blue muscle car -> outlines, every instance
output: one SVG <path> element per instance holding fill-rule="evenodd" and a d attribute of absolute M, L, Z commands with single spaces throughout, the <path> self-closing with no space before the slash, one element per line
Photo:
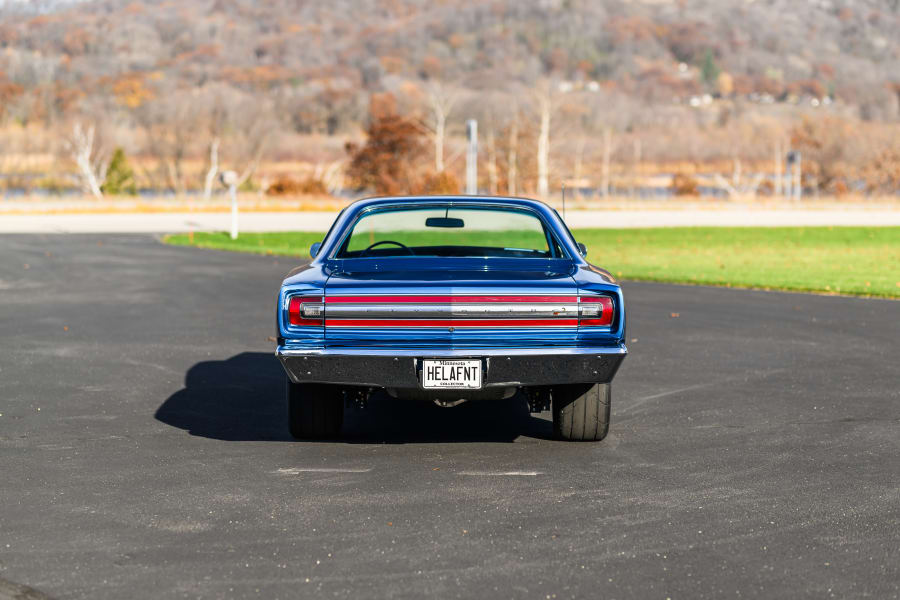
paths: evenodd
<path fill-rule="evenodd" d="M 448 407 L 466 400 L 503 399 L 523 392 L 533 413 L 552 408 L 555 435 L 568 440 L 601 440 L 607 435 L 610 415 L 610 383 L 625 356 L 625 315 L 622 291 L 608 272 L 586 262 L 584 245 L 578 244 L 555 210 L 533 199 L 461 196 L 446 197 L 377 198 L 358 201 L 344 209 L 321 242 L 311 246 L 312 261 L 291 273 L 283 282 L 277 302 L 278 355 L 288 375 L 287 392 L 290 431 L 297 439 L 336 436 L 341 431 L 345 401 L 363 403 L 372 391 L 383 390 L 393 397 L 429 400 Z"/>

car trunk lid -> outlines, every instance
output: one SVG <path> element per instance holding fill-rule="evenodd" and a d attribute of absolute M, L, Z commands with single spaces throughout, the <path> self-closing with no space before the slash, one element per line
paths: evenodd
<path fill-rule="evenodd" d="M 572 276 L 571 261 L 556 259 L 535 260 L 527 259 L 424 261 L 394 259 L 390 261 L 353 260 L 339 261 L 326 284 L 324 309 L 325 347 L 442 348 L 493 347 L 536 347 L 574 344 L 577 337 L 578 313 L 577 287 Z"/>

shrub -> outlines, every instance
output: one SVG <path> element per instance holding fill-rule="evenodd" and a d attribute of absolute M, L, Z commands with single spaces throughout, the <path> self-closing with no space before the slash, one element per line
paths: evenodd
<path fill-rule="evenodd" d="M 328 192 L 324 184 L 321 180 L 309 177 L 302 181 L 299 181 L 288 176 L 281 176 L 272 183 L 266 190 L 266 194 L 275 196 L 284 195 L 327 195 Z"/>
<path fill-rule="evenodd" d="M 257 192 L 259 189 L 258 185 L 253 181 L 252 177 L 247 177 L 238 187 L 237 191 L 244 193 Z"/>
<path fill-rule="evenodd" d="M 698 183 L 696 179 L 689 175 L 678 173 L 673 176 L 671 187 L 675 196 L 693 196 L 698 194 Z"/>
<path fill-rule="evenodd" d="M 104 194 L 117 195 L 137 195 L 137 189 L 134 172 L 129 163 L 122 147 L 117 147 L 114 152 L 107 169 L 105 180 L 101 186 L 101 190 Z"/>
<path fill-rule="evenodd" d="M 426 194 L 443 195 L 451 195 L 460 193 L 461 185 L 458 179 L 451 173 L 447 171 L 443 171 L 439 173 L 432 172 L 425 175 L 422 185 L 422 193 Z"/>

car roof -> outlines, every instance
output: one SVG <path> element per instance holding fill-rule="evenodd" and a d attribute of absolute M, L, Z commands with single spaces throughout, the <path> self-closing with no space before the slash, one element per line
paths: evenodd
<path fill-rule="evenodd" d="M 352 203 L 347 207 L 358 210 L 374 206 L 389 205 L 435 203 L 457 202 L 495 204 L 506 204 L 512 206 L 526 206 L 543 211 L 548 209 L 552 210 L 548 205 L 538 200 L 528 198 L 496 196 L 462 195 L 425 195 L 421 196 L 394 196 L 363 198 Z"/>

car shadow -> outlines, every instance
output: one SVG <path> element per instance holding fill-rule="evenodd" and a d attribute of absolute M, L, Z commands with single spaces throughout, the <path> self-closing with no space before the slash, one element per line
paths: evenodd
<path fill-rule="evenodd" d="M 227 359 L 198 362 L 187 370 L 184 387 L 170 396 L 156 411 L 155 419 L 184 430 L 192 435 L 227 441 L 294 441 L 287 429 L 284 389 L 285 377 L 283 369 L 272 353 L 244 352 Z M 349 406 L 345 411 L 344 429 L 340 438 L 329 441 L 341 443 L 398 443 L 511 442 L 521 436 L 552 440 L 552 426 L 549 420 L 530 414 L 521 394 L 505 400 L 470 402 L 451 408 L 443 408 L 427 402 L 394 399 L 383 393 L 375 393 L 364 410 Z"/>

